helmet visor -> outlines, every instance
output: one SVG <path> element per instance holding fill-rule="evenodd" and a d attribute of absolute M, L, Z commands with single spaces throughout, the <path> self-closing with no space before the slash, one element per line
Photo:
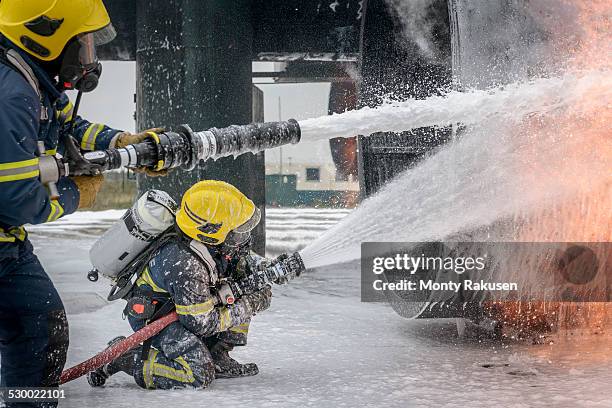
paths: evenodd
<path fill-rule="evenodd" d="M 78 36 L 79 48 L 79 60 L 80 64 L 84 67 L 88 67 L 98 62 L 95 43 L 94 37 L 93 33 L 87 33 Z"/>
<path fill-rule="evenodd" d="M 251 232 L 246 232 L 240 233 L 235 231 L 231 231 L 227 236 L 224 243 L 227 247 L 235 248 L 240 247 L 249 242 L 251 237 Z"/>
<path fill-rule="evenodd" d="M 239 226 L 234 229 L 233 231 L 239 233 L 243 233 L 252 231 L 259 223 L 261 219 L 261 211 L 256 206 L 253 215 L 246 222 Z"/>
<path fill-rule="evenodd" d="M 113 40 L 116 36 L 116 32 L 111 23 L 105 27 L 97 31 L 82 34 L 77 37 L 77 39 L 80 45 L 79 54 L 79 59 L 82 66 L 87 67 L 98 63 L 96 50 L 96 46 L 105 44 Z"/>
<path fill-rule="evenodd" d="M 245 244 L 250 241 L 251 236 L 251 232 L 259 223 L 261 219 L 261 211 L 255 206 L 255 210 L 252 216 L 246 222 L 241 225 L 237 227 L 228 234 L 224 243 L 228 246 L 232 247 L 236 247 L 241 246 Z"/>
<path fill-rule="evenodd" d="M 116 37 L 117 33 L 112 24 L 110 24 L 105 27 L 99 30 L 92 33 L 94 40 L 94 45 L 98 46 L 106 44 L 112 41 Z"/>

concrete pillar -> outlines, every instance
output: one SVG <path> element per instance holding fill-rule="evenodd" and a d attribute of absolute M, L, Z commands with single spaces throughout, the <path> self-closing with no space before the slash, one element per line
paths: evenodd
<path fill-rule="evenodd" d="M 252 122 L 252 83 L 251 52 L 252 42 L 251 5 L 249 0 L 177 0 L 155 1 L 137 0 L 137 128 L 142 129 L 160 126 L 175 126 L 186 122 L 195 130 L 227 126 L 233 124 L 246 124 Z M 201 165 L 192 172 L 173 170 L 168 177 L 152 179 L 139 175 L 138 184 L 140 192 L 150 188 L 157 188 L 167 191 L 178 201 L 186 189 L 198 181 L 205 179 L 216 179 L 226 181 L 234 185 L 249 197 L 264 211 L 265 197 L 264 154 L 246 154 L 235 159 L 227 158 Z M 256 250 L 262 254 L 265 247 L 265 225 L 264 220 L 256 233 Z"/>
<path fill-rule="evenodd" d="M 423 7 L 423 21 L 427 21 L 431 30 L 432 44 L 438 58 L 432 60 L 422 51 L 420 46 L 412 37 L 405 34 L 402 23 L 390 2 L 383 0 L 368 0 L 366 4 L 361 46 L 359 97 L 358 107 L 380 105 L 390 94 L 393 99 L 402 100 L 409 98 L 423 99 L 450 87 L 451 79 L 450 53 L 451 49 L 448 17 L 447 0 L 434 0 L 426 2 L 417 2 L 419 7 Z M 392 133 L 376 133 L 367 137 L 358 137 L 358 159 L 360 187 L 362 199 L 372 195 L 380 189 L 383 185 L 408 168 L 414 166 L 432 150 L 449 140 L 451 136 L 451 128 L 414 128 L 410 132 Z"/>

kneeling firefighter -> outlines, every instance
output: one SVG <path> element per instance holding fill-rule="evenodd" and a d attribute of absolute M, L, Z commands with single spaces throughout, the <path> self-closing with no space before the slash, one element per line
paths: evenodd
<path fill-rule="evenodd" d="M 244 290 L 238 295 L 229 295 L 220 289 L 222 283 L 234 276 L 244 273 L 246 263 L 262 266 L 268 270 L 284 268 L 277 276 L 292 278 L 300 274 L 304 266 L 289 266 L 286 254 L 272 261 L 250 253 L 251 231 L 258 225 L 261 215 L 254 203 L 232 185 L 219 181 L 201 181 L 190 188 L 183 196 L 181 205 L 171 226 L 155 240 L 134 263 L 140 270 L 130 278 L 132 283 L 120 289 L 120 295 L 109 296 L 109 300 L 120 296 L 128 301 L 124 314 L 135 331 L 175 308 L 179 318 L 151 339 L 108 364 L 88 374 L 88 381 L 93 386 L 102 386 L 108 377 L 120 371 L 131 374 L 139 386 L 149 389 L 165 389 L 186 387 L 205 388 L 216 377 L 228 378 L 254 375 L 259 372 L 256 364 L 241 364 L 227 354 L 235 347 L 245 345 L 251 316 L 268 308 L 271 301 L 271 289 L 267 284 L 253 285 L 254 290 Z M 140 220 L 151 218 L 144 215 L 147 197 L 143 196 L 134 206 Z M 147 196 L 171 208 L 170 200 L 158 200 L 164 193 L 152 189 Z M 133 227 L 129 211 L 117 228 Z M 100 263 L 92 257 L 94 265 L 109 261 L 108 251 L 101 249 Z M 116 237 L 102 238 L 103 246 L 117 241 Z M 110 342 L 109 346 L 125 338 L 119 337 Z M 122 246 L 121 252 L 126 254 L 130 251 Z M 275 283 L 283 283 L 274 278 Z"/>

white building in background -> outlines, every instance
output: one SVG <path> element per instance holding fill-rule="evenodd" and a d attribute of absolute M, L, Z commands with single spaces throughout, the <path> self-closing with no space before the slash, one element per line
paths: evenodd
<path fill-rule="evenodd" d="M 336 205 L 337 197 L 344 195 L 355 198 L 346 201 L 353 203 L 359 192 L 359 184 L 357 179 L 352 177 L 344 180 L 336 178 L 336 169 L 331 153 L 329 141 L 311 142 L 303 140 L 298 144 L 265 151 L 266 159 L 267 201 L 271 204 L 289 205 L 293 202 L 298 205 Z M 266 121 L 286 120 L 292 118 L 298 120 L 328 115 L 329 83 L 285 84 L 267 84 L 259 83 L 255 85 L 264 92 L 264 117 Z M 271 188 L 274 184 L 284 184 L 284 189 Z M 296 191 L 292 192 L 293 187 Z"/>
<path fill-rule="evenodd" d="M 351 176 L 347 179 L 338 179 L 335 165 L 332 159 L 329 142 L 309 143 L 305 142 L 294 146 L 288 146 L 266 151 L 266 203 L 271 206 L 281 206 L 290 207 L 295 206 L 318 207 L 351 207 L 356 204 L 359 194 L 359 182 Z"/>
<path fill-rule="evenodd" d="M 332 191 L 359 191 L 359 181 L 350 176 L 348 180 L 336 179 L 336 168 L 332 158 L 329 143 L 325 142 L 311 143 L 306 142 L 295 146 L 286 146 L 266 152 L 266 175 L 296 175 L 296 186 L 298 190 L 319 191 L 327 190 Z"/>

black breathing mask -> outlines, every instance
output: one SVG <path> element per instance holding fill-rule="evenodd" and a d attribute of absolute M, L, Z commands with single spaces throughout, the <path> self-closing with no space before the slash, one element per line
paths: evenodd
<path fill-rule="evenodd" d="M 97 57 L 96 46 L 107 43 L 113 39 L 116 34 L 112 24 L 98 31 L 79 35 L 69 42 L 64 51 L 59 74 L 60 83 L 64 89 L 69 90 L 74 89 L 83 92 L 91 92 L 97 87 L 102 71 L 102 67 Z"/>
<path fill-rule="evenodd" d="M 252 247 L 252 232 L 260 222 L 261 218 L 261 211 L 255 206 L 254 212 L 248 220 L 228 233 L 221 247 L 221 251 L 229 254 L 243 256 L 248 254 Z"/>
<path fill-rule="evenodd" d="M 75 89 L 84 92 L 91 92 L 97 87 L 102 69 L 101 65 L 97 59 L 95 48 L 93 41 L 93 35 L 89 33 L 80 36 L 69 43 L 65 49 L 60 69 L 59 77 L 60 83 L 67 90 Z"/>
<path fill-rule="evenodd" d="M 241 256 L 245 256 L 249 254 L 252 247 L 252 238 L 250 233 L 242 235 L 240 241 L 233 240 L 230 233 L 228 235 L 228 239 L 218 248 L 222 255 L 232 257 Z"/>

